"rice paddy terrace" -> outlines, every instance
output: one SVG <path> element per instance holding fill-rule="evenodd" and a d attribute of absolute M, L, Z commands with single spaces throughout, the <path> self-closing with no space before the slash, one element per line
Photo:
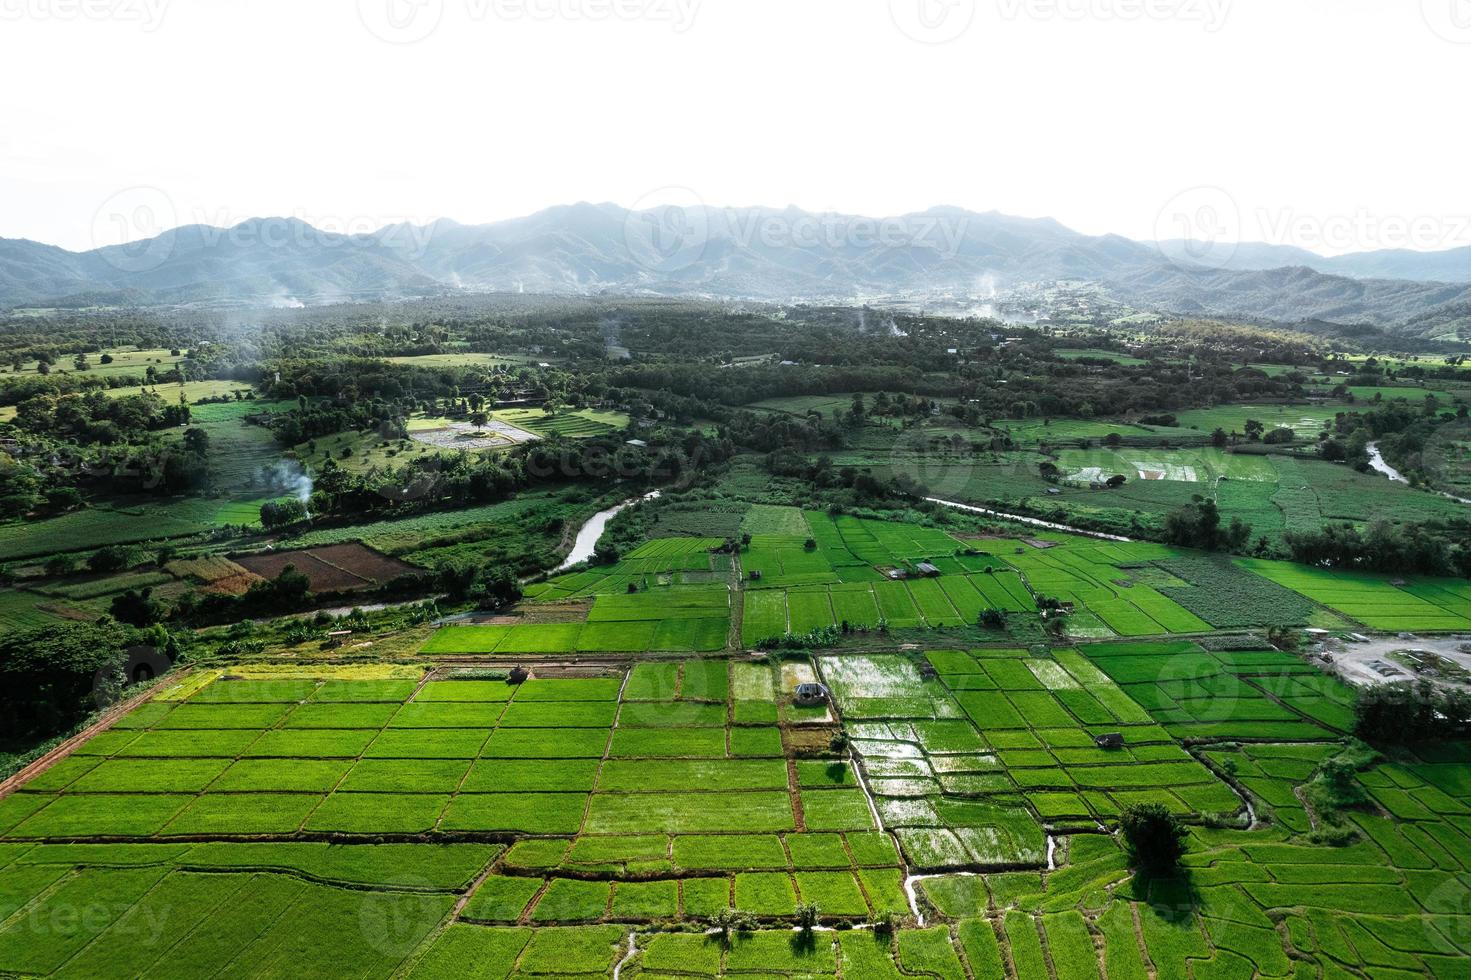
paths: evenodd
<path fill-rule="evenodd" d="M 954 536 L 937 527 L 759 506 L 744 516 L 749 541 L 730 552 L 724 538 L 656 537 L 617 562 L 540 582 L 513 615 L 435 629 L 410 661 L 356 666 L 274 662 L 183 673 L 4 788 L 0 818 L 0 973 L 41 976 L 337 975 L 426 977 L 1075 978 L 1465 976 L 1471 953 L 1471 754 L 1458 742 L 1355 755 L 1353 691 L 1307 658 L 1269 646 L 1258 627 L 1471 631 L 1471 587 L 1460 581 L 1337 575 L 1296 566 L 1053 534 L 1026 538 Z M 1158 802 L 1191 826 L 1182 870 L 1165 878 L 1134 874 L 1114 827 L 1124 807 Z M 1353 802 L 1336 809 L 1311 790 L 1329 772 L 1346 781 Z M 1071 610 L 1060 634 L 1039 626 L 1039 598 Z M 799 703 L 797 686 L 819 682 L 830 694 L 818 704 Z"/>

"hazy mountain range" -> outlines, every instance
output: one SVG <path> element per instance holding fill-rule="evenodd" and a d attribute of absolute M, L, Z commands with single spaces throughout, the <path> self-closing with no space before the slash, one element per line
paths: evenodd
<path fill-rule="evenodd" d="M 254 219 L 229 228 L 189 225 L 131 245 L 74 252 L 26 240 L 0 239 L 0 309 L 37 305 L 261 304 L 294 305 L 429 296 L 457 291 L 616 292 L 718 296 L 778 301 L 872 301 L 890 297 L 984 296 L 1015 283 L 1067 279 L 1100 282 L 1122 302 L 1149 309 L 1280 322 L 1319 320 L 1401 329 L 1419 336 L 1452 336 L 1462 324 L 1471 335 L 1471 247 L 1433 253 L 1386 251 L 1327 258 L 1296 248 L 1247 243 L 1199 250 L 1181 242 L 1143 243 L 1113 235 L 1085 236 L 1054 221 L 942 208 L 886 219 L 779 209 L 660 208 L 634 212 L 606 203 L 553 207 L 523 218 L 472 226 L 444 220 L 427 225 L 393 224 L 369 235 L 335 235 L 295 219 Z"/>

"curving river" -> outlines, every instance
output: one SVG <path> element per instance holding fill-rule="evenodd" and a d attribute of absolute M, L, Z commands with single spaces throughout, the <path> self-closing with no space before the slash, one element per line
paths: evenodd
<path fill-rule="evenodd" d="M 1369 459 L 1369 464 L 1372 469 L 1387 476 L 1392 482 L 1409 483 L 1405 477 L 1385 461 L 1376 442 L 1369 442 L 1365 446 Z"/>
<path fill-rule="evenodd" d="M 1385 461 L 1375 441 L 1366 444 L 1366 451 L 1368 455 L 1370 468 L 1388 477 L 1391 481 L 1408 484 L 1409 482 L 1401 473 Z M 1444 497 L 1462 504 L 1471 504 L 1471 499 L 1461 497 L 1446 491 L 1433 491 Z"/>
<path fill-rule="evenodd" d="M 622 510 L 642 500 L 651 500 L 660 497 L 660 491 L 656 490 L 643 495 L 631 498 L 595 514 L 579 530 L 571 550 L 561 564 L 556 567 L 553 572 L 560 572 L 572 566 L 588 560 L 594 555 L 596 543 L 603 533 L 609 520 Z"/>
<path fill-rule="evenodd" d="M 973 505 L 950 501 L 934 497 L 926 497 L 928 501 L 956 509 L 1037 527 L 1105 540 L 1128 543 L 1130 538 L 1083 529 L 1026 516 L 1007 513 Z"/>

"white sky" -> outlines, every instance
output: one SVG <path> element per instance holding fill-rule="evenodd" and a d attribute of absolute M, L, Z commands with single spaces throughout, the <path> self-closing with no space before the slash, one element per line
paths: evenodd
<path fill-rule="evenodd" d="M 331 229 L 363 230 L 401 219 L 485 222 L 577 200 L 647 203 L 672 184 L 713 205 L 787 205 L 885 215 L 943 204 L 1055 218 L 1083 232 L 1176 237 L 1178 215 L 1215 221 L 1246 239 L 1298 243 L 1323 252 L 1471 244 L 1465 97 L 1471 89 L 1471 0 L 0 0 L 0 233 L 82 249 L 159 229 L 112 224 L 115 213 L 152 215 L 156 224 L 231 223 L 253 216 L 293 215 Z M 422 40 L 394 45 L 379 38 L 394 10 Z"/>

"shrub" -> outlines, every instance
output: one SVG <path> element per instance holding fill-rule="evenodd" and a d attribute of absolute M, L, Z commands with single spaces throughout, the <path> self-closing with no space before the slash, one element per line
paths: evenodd
<path fill-rule="evenodd" d="M 796 906 L 795 915 L 798 926 L 805 932 L 811 932 L 818 924 L 820 916 L 820 909 L 815 903 L 805 902 Z"/>
<path fill-rule="evenodd" d="M 118 546 L 105 546 L 92 554 L 87 560 L 88 566 L 92 571 L 102 573 L 118 571 L 127 567 L 130 555 L 128 551 Z"/>
<path fill-rule="evenodd" d="M 1471 700 L 1461 691 L 1448 692 L 1440 690 L 1426 680 L 1415 684 L 1378 685 L 1359 691 L 1355 704 L 1355 734 L 1367 741 L 1394 744 L 1400 744 L 1452 737 L 1464 731 L 1471 716 Z"/>

